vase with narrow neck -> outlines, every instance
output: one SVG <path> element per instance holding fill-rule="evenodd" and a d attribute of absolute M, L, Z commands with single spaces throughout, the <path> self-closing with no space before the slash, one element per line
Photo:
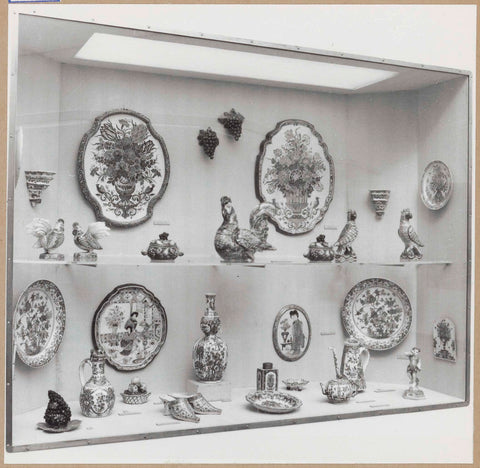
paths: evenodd
<path fill-rule="evenodd" d="M 193 348 L 193 367 L 198 381 L 206 382 L 217 382 L 222 379 L 227 363 L 227 347 L 225 343 L 217 334 L 221 324 L 219 316 L 215 309 L 215 294 L 206 294 L 206 311 L 200 322 L 201 329 L 205 336 L 197 341 Z"/>
<path fill-rule="evenodd" d="M 90 358 L 82 360 L 79 369 L 79 374 L 81 383 L 80 402 L 81 411 L 84 416 L 91 417 L 104 417 L 110 415 L 113 409 L 115 398 L 113 387 L 106 378 L 104 369 L 105 363 L 105 354 L 103 350 L 92 350 Z M 92 372 L 90 379 L 86 382 L 85 373 L 85 364 L 91 366 Z"/>

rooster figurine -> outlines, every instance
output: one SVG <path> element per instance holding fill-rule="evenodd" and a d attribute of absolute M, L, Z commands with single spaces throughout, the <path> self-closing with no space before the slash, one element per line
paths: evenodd
<path fill-rule="evenodd" d="M 412 260 L 421 259 L 423 256 L 418 247 L 423 247 L 424 245 L 421 241 L 410 222 L 413 216 L 410 210 L 408 208 L 401 211 L 400 225 L 398 231 L 398 235 L 405 245 L 405 248 L 400 257 L 402 261 L 403 260 Z"/>
<path fill-rule="evenodd" d="M 236 212 L 229 197 L 223 196 L 221 199 L 221 209 L 223 218 L 223 222 L 216 233 L 214 243 L 217 252 L 226 262 L 254 262 L 254 252 L 268 250 L 275 250 L 275 248 L 267 242 L 268 230 L 268 224 L 267 219 L 273 216 L 277 209 L 272 203 L 261 203 L 250 213 L 250 229 L 239 229 Z"/>
<path fill-rule="evenodd" d="M 347 261 L 352 262 L 356 262 L 357 258 L 355 253 L 352 248 L 352 244 L 358 235 L 358 229 L 355 222 L 357 215 L 355 210 L 348 210 L 347 217 L 347 221 L 337 241 L 333 246 L 335 253 L 335 262 L 343 262 Z"/>
<path fill-rule="evenodd" d="M 87 230 L 83 231 L 78 222 L 74 222 L 72 228 L 73 228 L 72 233 L 74 238 L 74 242 L 76 246 L 85 251 L 86 252 L 78 252 L 74 253 L 74 262 L 96 262 L 97 258 L 97 254 L 93 250 L 101 250 L 102 246 L 99 244 L 98 240 L 109 235 L 110 228 L 106 227 L 105 222 L 96 222 L 89 224 Z"/>
<path fill-rule="evenodd" d="M 64 219 L 58 219 L 53 229 L 48 220 L 41 218 L 34 218 L 32 222 L 28 224 L 26 228 L 28 233 L 34 235 L 37 239 L 33 247 L 36 248 L 43 248 L 44 252 L 40 254 L 39 258 L 45 260 L 64 261 L 64 255 L 59 253 L 51 253 L 51 251 L 61 246 L 64 241 Z"/>

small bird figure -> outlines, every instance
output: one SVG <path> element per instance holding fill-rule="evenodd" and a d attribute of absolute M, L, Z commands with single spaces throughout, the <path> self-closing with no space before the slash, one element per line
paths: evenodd
<path fill-rule="evenodd" d="M 250 213 L 250 229 L 239 229 L 236 212 L 229 197 L 223 196 L 221 199 L 221 209 L 223 218 L 223 222 L 216 233 L 214 243 L 217 253 L 225 260 L 231 262 L 253 262 L 255 251 L 274 250 L 276 249 L 266 241 L 268 233 L 268 227 L 267 218 L 272 216 L 277 209 L 272 203 L 261 203 Z"/>
<path fill-rule="evenodd" d="M 64 219 L 58 219 L 53 228 L 50 224 L 48 220 L 41 218 L 34 218 L 33 221 L 26 226 L 28 233 L 34 235 L 37 239 L 33 247 L 36 248 L 43 248 L 44 252 L 40 255 L 40 259 L 46 259 L 63 260 L 64 258 L 63 254 L 56 253 L 52 254 L 50 251 L 60 247 L 64 241 Z"/>
<path fill-rule="evenodd" d="M 75 245 L 81 249 L 87 252 L 88 260 L 92 260 L 96 259 L 96 254 L 93 250 L 101 250 L 102 247 L 97 240 L 109 235 L 110 229 L 106 226 L 104 222 L 96 222 L 89 224 L 87 230 L 83 231 L 78 222 L 74 222 L 72 228 L 73 228 L 72 232 Z M 79 260 L 82 254 L 77 252 L 74 256 L 75 260 Z"/>
<path fill-rule="evenodd" d="M 413 216 L 410 210 L 408 208 L 401 211 L 400 225 L 398 231 L 398 235 L 405 245 L 405 248 L 400 257 L 403 260 L 410 260 L 421 259 L 423 256 L 418 247 L 423 247 L 424 245 L 421 241 L 410 222 Z"/>
<path fill-rule="evenodd" d="M 333 247 L 335 251 L 335 262 L 343 262 L 347 260 L 354 263 L 357 259 L 356 255 L 352 248 L 352 244 L 358 235 L 358 229 L 355 221 L 357 216 L 356 211 L 352 210 L 348 210 L 347 215 L 347 221 L 338 239 L 334 244 Z"/>

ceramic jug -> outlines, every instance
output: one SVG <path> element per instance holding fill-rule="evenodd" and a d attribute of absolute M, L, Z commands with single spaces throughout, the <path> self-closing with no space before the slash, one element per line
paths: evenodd
<path fill-rule="evenodd" d="M 364 391 L 366 388 L 365 371 L 369 361 L 370 355 L 369 351 L 355 338 L 349 338 L 345 341 L 344 346 L 340 372 L 343 375 L 348 379 L 356 384 L 358 388 L 358 392 Z"/>
<path fill-rule="evenodd" d="M 81 410 L 83 415 L 89 417 L 104 417 L 110 415 L 113 409 L 115 398 L 113 387 L 106 378 L 104 370 L 105 362 L 105 354 L 103 350 L 91 350 L 91 354 L 90 358 L 84 359 L 79 366 L 79 375 L 81 384 L 80 401 Z M 85 371 L 85 367 L 87 364 L 92 368 L 92 374 L 90 379 L 86 382 Z"/>

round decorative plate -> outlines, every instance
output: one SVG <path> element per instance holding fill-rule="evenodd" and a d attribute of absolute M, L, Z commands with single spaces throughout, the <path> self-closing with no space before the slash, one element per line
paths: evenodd
<path fill-rule="evenodd" d="M 81 422 L 80 420 L 70 420 L 66 426 L 57 428 L 49 426 L 46 423 L 42 422 L 37 423 L 37 428 L 43 430 L 44 432 L 51 433 L 60 433 L 72 431 L 76 429 L 80 426 Z"/>
<path fill-rule="evenodd" d="M 252 391 L 246 395 L 246 400 L 257 409 L 264 412 L 278 414 L 291 412 L 301 407 L 303 403 L 298 398 L 286 393 L 274 391 Z"/>
<path fill-rule="evenodd" d="M 38 280 L 28 286 L 21 295 L 15 307 L 13 319 L 14 340 L 17 353 L 22 361 L 30 367 L 41 367 L 48 363 L 55 355 L 63 338 L 66 320 L 66 311 L 64 299 L 58 287 L 53 283 L 47 280 Z"/>
<path fill-rule="evenodd" d="M 449 169 L 447 165 L 441 161 L 436 160 L 429 163 L 424 171 L 421 182 L 421 199 L 426 207 L 432 210 L 438 210 L 442 208 L 448 203 L 453 191 L 453 180 Z"/>
<path fill-rule="evenodd" d="M 147 366 L 159 352 L 165 341 L 167 333 L 167 318 L 165 310 L 159 300 L 151 292 L 141 285 L 133 284 L 125 284 L 115 288 L 112 292 L 107 295 L 96 310 L 93 322 L 93 334 L 96 345 L 104 350 L 108 361 L 115 369 L 126 371 L 141 369 Z"/>
<path fill-rule="evenodd" d="M 394 347 L 404 340 L 408 333 L 412 322 L 412 311 L 410 302 L 405 292 L 394 282 L 380 278 L 371 278 L 360 282 L 351 289 L 345 299 L 341 313 L 344 326 L 349 335 L 357 339 L 369 349 L 376 350 L 386 350 Z"/>

